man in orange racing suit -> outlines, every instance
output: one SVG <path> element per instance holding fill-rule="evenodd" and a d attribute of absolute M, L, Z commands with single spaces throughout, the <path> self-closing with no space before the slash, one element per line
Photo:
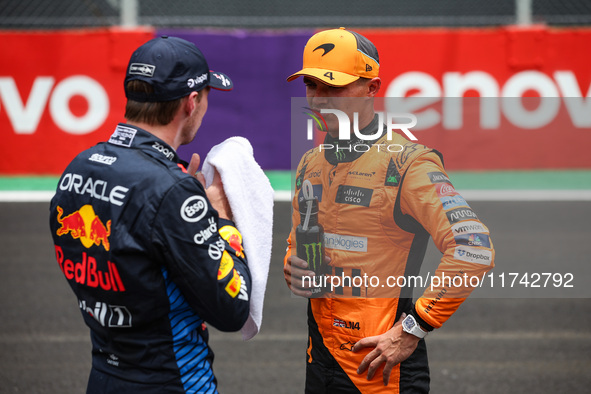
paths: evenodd
<path fill-rule="evenodd" d="M 311 181 L 313 193 L 319 202 L 319 223 L 325 228 L 324 244 L 329 273 L 323 296 L 311 298 L 308 305 L 309 342 L 307 352 L 306 393 L 362 392 L 415 393 L 429 391 L 429 369 L 424 338 L 429 331 L 440 327 L 457 309 L 478 282 L 494 265 L 494 252 L 488 229 L 454 188 L 444 169 L 441 155 L 436 151 L 410 141 L 395 132 L 389 141 L 381 120 L 374 110 L 374 98 L 380 88 L 378 52 L 373 43 L 357 33 L 342 28 L 319 32 L 309 40 L 304 50 L 303 69 L 289 77 L 288 81 L 303 76 L 309 108 L 319 114 L 324 110 L 339 109 L 353 121 L 356 112 L 360 137 L 351 130 L 349 140 L 340 139 L 338 119 L 328 111 L 324 117 L 327 133 L 324 143 L 303 155 L 296 172 L 296 190 L 293 202 L 292 230 L 289 237 L 284 269 L 285 279 L 292 292 L 298 296 L 311 297 L 314 273 L 308 269 L 308 263 L 295 255 L 295 228 L 300 222 L 299 206 L 303 201 L 301 186 L 305 180 Z M 443 255 L 440 264 L 428 283 L 420 283 L 427 288 L 416 303 L 412 302 L 412 278 L 417 278 L 430 235 Z M 381 373 L 382 379 L 373 377 Z"/>

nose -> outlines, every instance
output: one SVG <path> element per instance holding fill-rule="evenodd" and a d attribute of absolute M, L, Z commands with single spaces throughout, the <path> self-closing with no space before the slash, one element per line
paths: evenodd
<path fill-rule="evenodd" d="M 308 88 L 307 95 L 310 103 L 312 107 L 318 108 L 322 108 L 328 106 L 328 98 L 331 97 L 330 90 L 327 86 L 320 84 Z"/>

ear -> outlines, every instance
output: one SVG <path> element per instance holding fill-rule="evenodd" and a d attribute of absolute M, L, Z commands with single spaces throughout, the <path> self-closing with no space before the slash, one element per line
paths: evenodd
<path fill-rule="evenodd" d="M 381 80 L 379 77 L 375 77 L 368 82 L 367 89 L 368 97 L 375 97 L 379 91 L 381 87 Z"/>
<path fill-rule="evenodd" d="M 199 99 L 198 92 L 191 92 L 187 97 L 187 99 L 184 105 L 185 112 L 189 115 L 192 114 L 199 104 Z"/>

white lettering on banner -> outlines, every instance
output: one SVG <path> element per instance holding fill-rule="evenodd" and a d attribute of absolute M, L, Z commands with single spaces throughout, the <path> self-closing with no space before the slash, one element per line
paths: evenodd
<path fill-rule="evenodd" d="M 463 95 L 470 90 L 474 90 L 485 100 L 479 100 L 480 110 L 480 126 L 484 129 L 499 129 L 502 114 L 513 124 L 521 128 L 534 129 L 546 126 L 555 119 L 563 102 L 573 124 L 579 128 L 591 128 L 591 84 L 584 97 L 573 71 L 566 70 L 555 71 L 552 77 L 538 71 L 529 70 L 514 74 L 501 87 L 492 74 L 482 71 L 472 71 L 464 73 L 452 72 L 444 72 L 441 84 L 432 76 L 426 73 L 414 71 L 401 74 L 390 83 L 386 91 L 386 110 L 393 110 L 415 114 L 418 121 L 413 130 L 427 129 L 440 124 L 446 129 L 461 129 L 463 125 Z M 535 91 L 538 96 L 536 109 L 527 109 L 523 103 L 523 94 L 528 91 Z M 434 108 L 427 108 L 442 100 L 444 96 L 441 112 Z M 419 90 L 410 97 L 405 97 L 410 90 Z"/>
<path fill-rule="evenodd" d="M 52 87 L 54 83 L 54 78 L 50 77 L 38 77 L 34 82 L 29 95 L 29 100 L 24 105 L 13 78 L 7 77 L 0 77 L 0 98 L 4 109 L 16 134 L 33 134 L 36 130 L 50 93 Z"/>
<path fill-rule="evenodd" d="M 103 124 L 109 113 L 109 97 L 102 85 L 94 79 L 84 75 L 73 75 L 59 82 L 52 91 L 56 79 L 49 76 L 36 77 L 27 100 L 23 99 L 12 77 L 0 77 L 0 100 L 13 129 L 16 134 L 34 134 L 38 129 L 40 120 L 49 100 L 49 111 L 52 119 L 56 125 L 66 133 L 77 135 L 87 134 L 94 131 Z M 78 116 L 72 113 L 68 104 L 73 96 L 81 96 L 88 102 L 88 110 L 84 115 Z"/>

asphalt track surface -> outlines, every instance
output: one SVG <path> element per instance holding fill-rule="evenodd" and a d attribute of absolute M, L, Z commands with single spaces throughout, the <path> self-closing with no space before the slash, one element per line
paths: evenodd
<path fill-rule="evenodd" d="M 431 393 L 589 393 L 591 384 L 591 305 L 587 296 L 580 298 L 470 298 L 445 325 L 427 338 L 432 380 Z M 48 203 L 0 203 L 0 393 L 42 393 L 57 394 L 84 393 L 90 366 L 90 341 L 75 299 L 55 261 L 47 222 Z M 251 341 L 243 342 L 239 335 L 211 331 L 211 344 L 216 354 L 214 365 L 221 393 L 302 393 L 305 373 L 306 328 L 305 318 L 306 301 L 291 296 L 282 279 L 282 258 L 290 222 L 289 203 L 275 203 L 274 243 L 261 332 Z M 564 272 L 571 264 L 591 266 L 591 207 L 589 202 L 478 202 L 471 205 L 491 230 L 497 252 L 497 270 L 518 261 L 535 271 L 540 267 Z M 575 278 L 578 287 L 591 287 L 591 277 Z M 439 253 L 430 246 L 425 261 L 438 261 Z"/>

